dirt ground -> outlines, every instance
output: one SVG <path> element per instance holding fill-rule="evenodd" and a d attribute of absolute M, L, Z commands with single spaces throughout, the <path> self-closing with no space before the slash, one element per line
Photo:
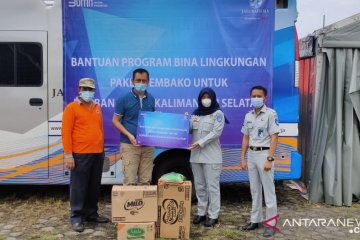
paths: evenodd
<path fill-rule="evenodd" d="M 0 186 L 0 240 L 7 239 L 11 240 L 20 239 L 43 239 L 47 240 L 62 239 L 116 239 L 116 230 L 114 224 L 87 224 L 84 232 L 80 234 L 72 231 L 69 224 L 69 195 L 67 186 Z M 337 207 L 309 202 L 304 199 L 297 190 L 292 190 L 284 184 L 277 188 L 278 205 L 280 218 L 278 226 L 280 230 L 272 239 L 360 239 L 360 203 L 354 203 L 352 207 Z M 263 228 L 250 232 L 241 232 L 241 226 L 245 225 L 249 219 L 251 204 L 251 198 L 248 184 L 225 184 L 221 186 L 222 204 L 219 220 L 220 224 L 213 228 L 191 225 L 191 239 L 262 239 Z M 100 213 L 109 217 L 111 216 L 110 186 L 103 186 L 100 202 Z M 309 225 L 293 225 L 293 219 L 299 223 L 300 218 L 304 222 L 308 219 L 325 219 L 326 223 L 320 226 L 314 221 Z M 352 225 L 340 226 L 332 224 L 337 219 L 351 221 Z M 195 213 L 196 203 L 192 208 L 192 212 Z"/>

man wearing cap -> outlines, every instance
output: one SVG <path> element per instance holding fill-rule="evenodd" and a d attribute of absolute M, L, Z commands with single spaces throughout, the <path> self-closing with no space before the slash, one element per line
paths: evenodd
<path fill-rule="evenodd" d="M 263 225 L 268 225 L 265 229 L 263 237 L 272 237 L 275 233 L 277 219 L 277 204 L 274 181 L 274 156 L 276 148 L 278 135 L 280 131 L 276 112 L 272 109 L 267 107 L 265 103 L 267 92 L 266 88 L 259 86 L 255 86 L 250 90 L 251 100 L 251 104 L 255 108 L 246 114 L 242 129 L 243 137 L 242 143 L 241 164 L 241 169 L 248 169 L 249 180 L 252 199 L 252 206 L 250 223 L 242 227 L 243 230 L 249 231 L 258 228 L 263 220 L 262 207 L 262 191 L 264 191 L 266 210 L 266 220 Z M 248 150 L 248 161 L 245 160 L 245 155 Z"/>
<path fill-rule="evenodd" d="M 113 125 L 121 132 L 120 147 L 120 151 L 122 155 L 123 167 L 123 185 L 134 185 L 138 184 L 142 185 L 146 185 L 150 184 L 153 166 L 153 157 L 154 147 L 142 146 L 138 145 L 136 138 L 138 122 L 139 111 L 155 111 L 155 99 L 146 89 L 149 82 L 149 71 L 140 68 L 133 71 L 132 82 L 134 86 L 130 92 L 119 98 L 116 103 L 115 110 L 112 121 Z"/>
<path fill-rule="evenodd" d="M 98 213 L 98 200 L 100 191 L 102 172 L 104 157 L 104 134 L 101 107 L 93 101 L 95 90 L 95 83 L 93 79 L 89 78 L 82 78 L 79 82 L 79 89 L 78 87 L 79 96 L 72 102 L 67 105 L 63 113 L 62 124 L 62 141 L 64 152 L 64 157 L 65 167 L 71 171 L 70 178 L 70 203 L 71 207 L 70 216 L 70 221 L 74 231 L 81 232 L 84 230 L 84 221 L 101 223 L 105 223 L 110 220 L 104 217 L 100 217 Z"/>

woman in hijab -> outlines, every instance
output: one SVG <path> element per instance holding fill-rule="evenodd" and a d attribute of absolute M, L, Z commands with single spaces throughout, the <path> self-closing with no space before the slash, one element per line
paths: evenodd
<path fill-rule="evenodd" d="M 192 143 L 189 148 L 191 151 L 191 155 L 190 160 L 194 178 L 195 189 L 198 202 L 197 209 L 197 214 L 193 220 L 193 224 L 199 224 L 203 222 L 206 227 L 211 227 L 218 223 L 218 217 L 220 209 L 220 175 L 222 168 L 222 153 L 219 139 L 222 133 L 225 123 L 229 123 L 218 104 L 215 92 L 210 88 L 203 88 L 200 92 L 198 98 L 198 108 L 192 113 L 190 121 L 190 132 L 192 135 Z M 205 216 L 207 212 L 208 217 Z"/>

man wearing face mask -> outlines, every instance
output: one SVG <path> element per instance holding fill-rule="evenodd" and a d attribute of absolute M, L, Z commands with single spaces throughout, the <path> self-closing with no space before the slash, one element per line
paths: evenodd
<path fill-rule="evenodd" d="M 64 153 L 64 159 L 65 167 L 71 171 L 70 178 L 70 203 L 71 207 L 70 220 L 74 231 L 81 232 L 84 230 L 84 221 L 100 223 L 105 223 L 110 220 L 104 217 L 100 217 L 98 213 L 98 200 L 100 191 L 102 171 L 104 158 L 104 138 L 103 121 L 101 107 L 93 101 L 95 90 L 95 83 L 93 79 L 89 78 L 82 78 L 79 82 L 79 96 L 74 101 L 67 105 L 63 113 L 62 124 L 62 141 Z"/>
<path fill-rule="evenodd" d="M 193 224 L 199 224 L 203 222 L 206 227 L 211 227 L 218 223 L 218 218 L 220 210 L 220 175 L 222 168 L 222 153 L 219 139 L 222 133 L 225 123 L 229 123 L 219 106 L 217 101 L 215 92 L 210 88 L 205 88 L 200 91 L 198 98 L 198 107 L 192 114 L 190 121 L 190 132 L 192 135 L 192 140 L 193 142 L 189 148 L 191 151 L 191 155 L 190 160 L 193 173 L 196 195 L 198 200 L 197 213 L 193 220 Z"/>
<path fill-rule="evenodd" d="M 130 92 L 119 98 L 116 103 L 115 110 L 112 121 L 115 128 L 119 130 L 121 134 L 120 145 L 120 151 L 122 156 L 123 166 L 123 185 L 134 185 L 138 184 L 143 185 L 149 185 L 151 180 L 153 165 L 153 157 L 154 147 L 142 146 L 138 145 L 136 139 L 139 111 L 155 111 L 155 98 L 146 90 L 149 82 L 149 71 L 140 68 L 133 71 L 132 80 L 133 87 Z M 136 177 L 138 177 L 138 181 L 136 181 Z"/>
<path fill-rule="evenodd" d="M 241 166 L 242 169 L 248 169 L 250 187 L 252 198 L 251 222 L 241 228 L 247 231 L 257 229 L 263 220 L 262 209 L 262 190 L 264 191 L 266 210 L 266 220 L 274 219 L 266 223 L 275 227 L 277 214 L 277 205 L 274 181 L 274 156 L 278 139 L 278 134 L 280 131 L 276 112 L 265 105 L 267 90 L 261 86 L 255 86 L 250 90 L 251 98 L 251 104 L 255 108 L 246 114 L 242 129 L 243 137 L 242 143 Z M 275 233 L 275 228 L 265 227 L 263 237 L 272 237 Z M 245 156 L 248 150 L 248 161 L 246 161 Z"/>

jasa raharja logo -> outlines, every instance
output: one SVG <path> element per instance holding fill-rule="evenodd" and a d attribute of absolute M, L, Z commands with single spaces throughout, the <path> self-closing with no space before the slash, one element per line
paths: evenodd
<path fill-rule="evenodd" d="M 127 211 L 131 211 L 130 212 L 131 215 L 135 215 L 139 213 L 139 210 L 144 207 L 145 204 L 143 200 L 141 199 L 128 199 L 125 203 L 124 205 L 124 209 Z"/>
<path fill-rule="evenodd" d="M 260 8 L 263 3 L 263 0 L 249 0 L 249 4 L 251 8 L 256 9 Z"/>
<path fill-rule="evenodd" d="M 127 239 L 145 239 L 145 235 L 144 237 L 145 232 L 144 230 L 140 228 L 134 227 L 135 228 L 131 228 L 127 230 Z"/>
<path fill-rule="evenodd" d="M 243 14 L 252 15 L 258 15 L 269 14 L 270 12 L 271 11 L 267 8 L 266 7 L 264 0 L 249 0 L 249 7 L 251 8 L 247 8 L 241 9 L 241 11 Z"/>

